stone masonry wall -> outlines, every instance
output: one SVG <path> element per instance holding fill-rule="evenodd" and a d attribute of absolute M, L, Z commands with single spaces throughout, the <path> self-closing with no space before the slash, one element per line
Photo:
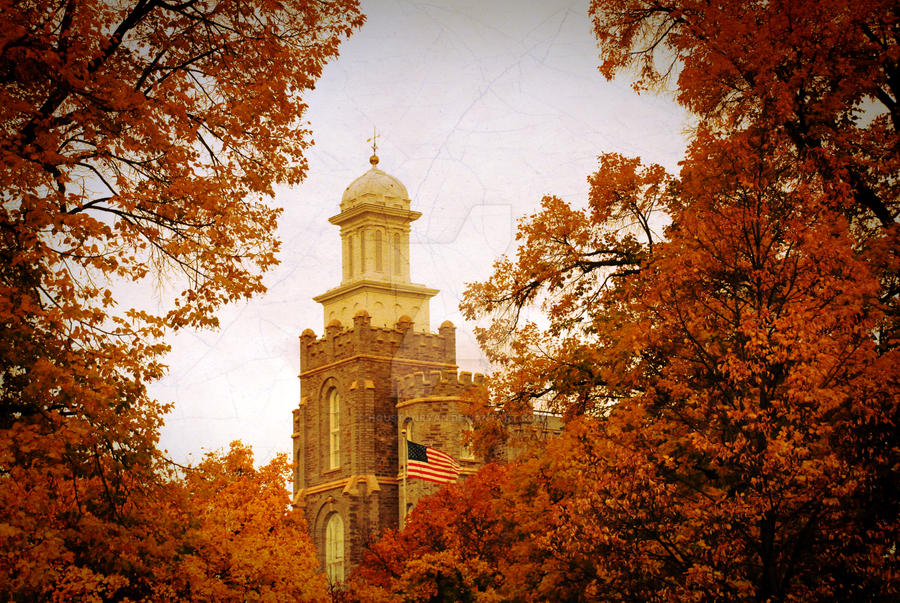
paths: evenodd
<path fill-rule="evenodd" d="M 301 373 L 301 403 L 293 413 L 294 469 L 294 505 L 304 508 L 312 537 L 324 564 L 325 522 L 331 513 L 339 512 L 345 523 L 345 558 L 348 571 L 357 564 L 366 541 L 387 529 L 397 526 L 399 514 L 397 414 L 395 382 L 412 373 L 427 370 L 455 373 L 455 329 L 451 323 L 444 323 L 437 334 L 413 332 L 410 321 L 401 319 L 393 330 L 372 327 L 368 314 L 361 310 L 348 329 L 333 321 L 319 340 L 311 330 L 305 330 L 300 339 Z M 333 386 L 341 394 L 340 467 L 329 470 L 329 412 L 327 394 Z"/>

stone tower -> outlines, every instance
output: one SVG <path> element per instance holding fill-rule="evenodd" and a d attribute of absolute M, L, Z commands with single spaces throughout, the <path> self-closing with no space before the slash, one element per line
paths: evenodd
<path fill-rule="evenodd" d="M 339 227 L 342 244 L 342 284 L 314 298 L 323 305 L 325 328 L 321 339 L 309 328 L 300 337 L 301 401 L 293 412 L 294 506 L 303 509 L 322 564 L 332 582 L 340 581 L 359 561 L 365 542 L 388 528 L 395 528 L 418 498 L 435 490 L 434 483 L 407 484 L 402 478 L 401 433 L 418 442 L 441 449 L 459 459 L 463 474 L 474 472 L 477 462 L 462 444 L 461 434 L 468 426 L 460 411 L 463 396 L 481 377 L 457 372 L 455 326 L 445 321 L 435 333 L 430 332 L 429 301 L 438 291 L 410 282 L 409 239 L 411 223 L 422 215 L 410 209 L 410 200 L 403 184 L 378 168 L 378 157 L 370 158 L 371 168 L 344 190 L 339 213 L 329 220 Z"/>

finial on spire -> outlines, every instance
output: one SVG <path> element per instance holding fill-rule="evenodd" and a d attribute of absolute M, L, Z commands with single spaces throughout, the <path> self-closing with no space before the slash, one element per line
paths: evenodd
<path fill-rule="evenodd" d="M 373 125 L 373 137 L 366 141 L 372 143 L 372 147 L 373 153 L 369 160 L 371 165 L 374 167 L 378 165 L 379 159 L 376 154 L 377 150 L 377 138 L 378 136 L 377 131 Z"/>

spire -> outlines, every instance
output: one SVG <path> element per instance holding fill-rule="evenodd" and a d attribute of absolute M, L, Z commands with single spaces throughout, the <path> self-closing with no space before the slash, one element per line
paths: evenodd
<path fill-rule="evenodd" d="M 373 168 L 377 167 L 379 160 L 377 156 L 377 138 L 378 136 L 377 131 L 373 125 L 373 136 L 366 141 L 372 143 L 372 155 L 369 160 L 369 161 Z"/>

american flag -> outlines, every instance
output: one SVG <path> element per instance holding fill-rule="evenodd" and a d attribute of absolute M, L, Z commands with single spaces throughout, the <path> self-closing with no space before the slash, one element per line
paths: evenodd
<path fill-rule="evenodd" d="M 446 483 L 456 481 L 459 474 L 459 465 L 451 456 L 437 449 L 428 447 L 424 445 L 408 441 L 407 443 L 408 457 L 407 474 L 409 478 L 416 477 L 438 483 Z"/>

